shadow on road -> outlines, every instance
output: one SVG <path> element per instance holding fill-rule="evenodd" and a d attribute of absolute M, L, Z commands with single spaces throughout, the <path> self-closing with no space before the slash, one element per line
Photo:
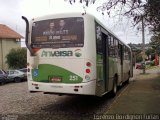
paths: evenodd
<path fill-rule="evenodd" d="M 110 92 L 108 93 L 102 97 L 90 96 L 67 96 L 62 99 L 61 99 L 55 104 L 54 102 L 52 105 L 52 103 L 46 106 L 41 109 L 44 112 L 54 114 L 64 114 L 81 115 L 79 116 L 84 115 L 103 114 L 109 107 L 116 97 L 113 98 L 111 93 Z M 128 84 L 124 84 L 119 90 L 117 94 L 117 97 L 127 85 Z"/>
<path fill-rule="evenodd" d="M 112 99 L 110 95 L 108 94 L 104 96 L 100 98 L 101 97 L 87 96 L 67 96 L 63 99 L 62 99 L 55 104 L 55 103 L 49 105 L 41 109 L 44 110 L 46 112 L 53 113 L 57 112 L 59 114 L 63 113 L 76 114 L 88 113 L 92 113 L 92 114 L 97 112 L 97 110 L 103 111 L 103 109 L 107 107 L 108 105 L 106 107 L 106 103 L 107 104 L 109 104 Z M 105 107 L 103 106 L 105 105 Z"/>

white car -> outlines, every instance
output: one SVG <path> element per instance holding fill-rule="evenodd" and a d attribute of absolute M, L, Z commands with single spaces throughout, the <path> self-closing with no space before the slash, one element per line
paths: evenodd
<path fill-rule="evenodd" d="M 27 68 L 23 68 L 21 69 L 17 69 L 20 71 L 24 73 L 25 74 L 24 79 L 27 80 Z"/>
<path fill-rule="evenodd" d="M 18 70 L 8 70 L 7 73 L 7 80 L 9 81 L 20 82 L 24 80 L 25 75 L 26 74 Z"/>

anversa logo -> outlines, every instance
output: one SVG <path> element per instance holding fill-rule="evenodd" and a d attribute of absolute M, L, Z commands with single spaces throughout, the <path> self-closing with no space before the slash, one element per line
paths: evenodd
<path fill-rule="evenodd" d="M 75 56 L 77 57 L 81 57 L 82 56 L 81 49 L 76 49 L 75 52 Z"/>
<path fill-rule="evenodd" d="M 41 56 L 42 57 L 53 57 L 66 56 L 73 56 L 73 52 L 71 51 L 47 51 L 43 50 Z"/>

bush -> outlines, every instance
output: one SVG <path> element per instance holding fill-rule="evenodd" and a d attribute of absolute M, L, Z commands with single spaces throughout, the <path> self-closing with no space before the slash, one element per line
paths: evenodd
<path fill-rule="evenodd" d="M 154 60 L 153 62 L 152 60 L 150 63 L 151 66 L 154 66 L 155 64 Z"/>
<path fill-rule="evenodd" d="M 16 69 L 18 69 L 26 67 L 27 61 L 27 50 L 24 48 L 19 48 L 17 49 L 11 49 L 9 53 L 6 55 L 6 60 L 7 58 L 6 63 L 7 63 L 9 68 Z"/>

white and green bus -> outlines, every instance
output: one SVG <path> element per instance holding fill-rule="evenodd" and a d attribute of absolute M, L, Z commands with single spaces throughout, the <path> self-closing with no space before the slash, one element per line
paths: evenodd
<path fill-rule="evenodd" d="M 132 53 L 130 47 L 122 42 L 120 39 L 111 32 L 97 19 L 93 16 L 89 14 L 73 13 L 68 13 L 64 14 L 49 15 L 33 19 L 29 22 L 25 17 L 21 17 L 26 21 L 26 45 L 28 49 L 27 51 L 28 87 L 30 92 L 34 92 L 39 91 L 50 94 L 66 94 L 89 95 L 102 96 L 110 91 L 116 94 L 118 86 L 121 86 L 123 82 L 128 81 L 131 76 L 132 78 Z"/>

